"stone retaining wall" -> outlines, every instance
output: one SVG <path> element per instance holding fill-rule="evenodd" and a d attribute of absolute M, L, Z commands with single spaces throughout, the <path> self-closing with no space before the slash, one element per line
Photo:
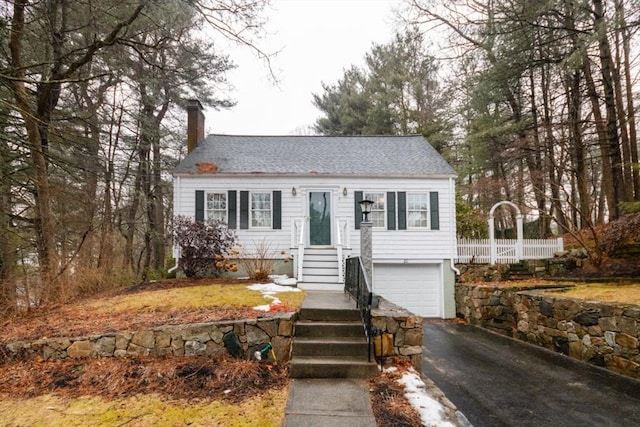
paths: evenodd
<path fill-rule="evenodd" d="M 245 355 L 252 354 L 253 346 L 261 347 L 268 342 L 272 343 L 278 360 L 289 361 L 293 325 L 298 313 L 279 313 L 274 317 L 182 325 L 171 325 L 130 332 L 121 332 L 82 337 L 41 339 L 33 341 L 17 341 L 0 346 L 0 360 L 38 360 L 96 357 L 163 356 L 229 355 L 222 338 L 229 332 L 235 333 L 239 340 Z"/>
<path fill-rule="evenodd" d="M 423 323 L 423 318 L 403 309 L 400 307 L 381 298 L 378 308 L 372 310 L 372 325 L 384 334 L 389 334 L 393 335 L 393 358 L 408 359 L 417 371 L 421 373 L 422 361 Z"/>
<path fill-rule="evenodd" d="M 249 355 L 266 343 L 271 342 L 279 361 L 288 361 L 290 357 L 293 325 L 298 315 L 297 313 L 278 313 L 274 317 L 182 325 L 170 325 L 135 331 L 108 333 L 97 335 L 70 338 L 66 337 L 16 341 L 0 346 L 0 362 L 7 360 L 43 360 L 97 357 L 172 356 L 215 355 L 230 355 L 224 345 L 223 338 L 228 332 L 234 332 L 238 337 L 245 355 Z M 379 307 L 372 310 L 372 324 L 383 333 L 393 335 L 393 357 L 410 360 L 415 369 L 420 372 L 422 360 L 423 319 L 381 298 Z"/>
<path fill-rule="evenodd" d="M 470 323 L 524 341 L 544 347 L 569 356 L 635 378 L 640 378 L 640 306 L 627 304 L 607 303 L 580 300 L 556 295 L 544 294 L 540 288 L 513 287 L 509 288 L 468 284 L 456 284 L 456 307 L 458 315 L 466 319 Z"/>

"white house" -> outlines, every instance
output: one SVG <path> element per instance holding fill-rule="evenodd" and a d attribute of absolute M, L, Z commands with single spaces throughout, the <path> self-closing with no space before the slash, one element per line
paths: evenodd
<path fill-rule="evenodd" d="M 285 251 L 293 257 L 289 273 L 298 279 L 298 286 L 303 289 L 336 290 L 343 288 L 343 259 L 359 255 L 360 201 L 364 198 L 375 201 L 370 218 L 373 223 L 373 292 L 424 317 L 450 318 L 455 316 L 454 292 L 456 247 L 455 212 L 455 171 L 422 136 L 250 136 L 204 135 L 204 116 L 198 101 L 191 101 L 188 110 L 188 154 L 174 170 L 174 213 L 201 219 L 214 218 L 221 219 L 234 229 L 239 240 L 249 245 L 266 239 L 276 251 Z"/>

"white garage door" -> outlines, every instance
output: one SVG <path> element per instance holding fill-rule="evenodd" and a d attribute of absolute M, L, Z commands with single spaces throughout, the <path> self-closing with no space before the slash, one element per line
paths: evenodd
<path fill-rule="evenodd" d="M 441 268 L 440 264 L 374 264 L 374 292 L 387 300 L 423 317 L 442 317 L 442 289 Z"/>

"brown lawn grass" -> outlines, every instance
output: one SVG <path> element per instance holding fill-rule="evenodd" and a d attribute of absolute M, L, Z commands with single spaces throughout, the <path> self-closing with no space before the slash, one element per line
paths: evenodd
<path fill-rule="evenodd" d="M 549 291 L 546 293 L 553 294 L 557 294 L 568 297 L 586 300 L 626 304 L 631 304 L 640 305 L 640 284 L 624 284 L 602 283 L 592 283 L 588 284 L 575 284 L 575 286 L 569 289 Z"/>
<path fill-rule="evenodd" d="M 285 365 L 257 370 L 255 362 L 225 361 L 222 374 L 217 369 L 221 362 L 188 358 L 104 359 L 27 362 L 0 364 L 0 426 L 115 426 L 278 426 L 282 423 L 288 394 L 287 370 Z M 59 336 L 73 336 L 117 330 L 134 330 L 155 325 L 198 322 L 266 316 L 271 314 L 253 310 L 254 306 L 269 304 L 272 300 L 263 296 L 261 292 L 247 289 L 252 282 L 214 280 L 177 280 L 130 288 L 115 294 L 99 296 L 56 307 L 39 308 L 19 317 L 6 320 L 2 326 L 2 341 Z M 275 295 L 283 302 L 277 311 L 294 311 L 301 306 L 305 292 L 282 292 Z M 180 371 L 176 364 L 190 364 L 196 367 L 188 382 L 175 373 Z M 247 384 L 239 386 L 247 378 L 252 380 Z"/>

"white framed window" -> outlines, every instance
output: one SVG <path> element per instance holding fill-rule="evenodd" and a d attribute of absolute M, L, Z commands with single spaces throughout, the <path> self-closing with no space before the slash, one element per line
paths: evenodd
<path fill-rule="evenodd" d="M 250 196 L 250 221 L 251 227 L 262 228 L 272 228 L 272 193 L 268 192 L 253 192 Z"/>
<path fill-rule="evenodd" d="M 429 194 L 425 192 L 426 193 L 407 193 L 407 228 L 428 228 L 429 210 Z"/>
<path fill-rule="evenodd" d="M 377 227 L 384 228 L 386 225 L 386 194 L 383 192 L 364 192 L 363 195 L 364 199 L 373 201 L 374 202 L 371 208 L 371 212 L 368 218 L 371 220 L 373 227 Z"/>
<path fill-rule="evenodd" d="M 227 224 L 227 193 L 206 193 L 206 206 L 205 211 L 207 220 L 216 220 Z"/>

